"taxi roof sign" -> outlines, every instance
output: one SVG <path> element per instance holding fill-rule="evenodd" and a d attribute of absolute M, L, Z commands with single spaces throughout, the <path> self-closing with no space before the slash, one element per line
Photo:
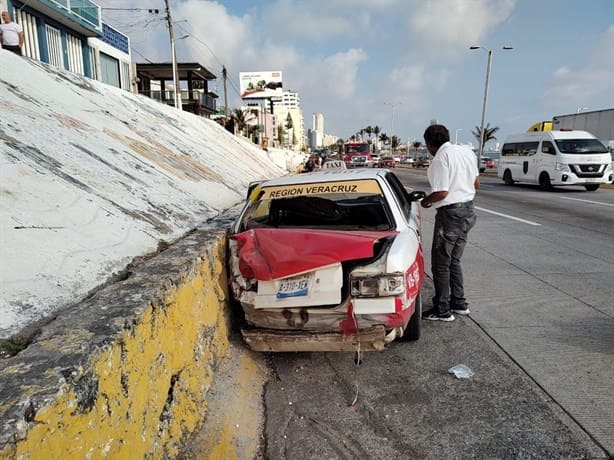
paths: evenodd
<path fill-rule="evenodd" d="M 346 166 L 345 162 L 340 160 L 328 160 L 322 165 L 322 169 L 347 169 Z"/>

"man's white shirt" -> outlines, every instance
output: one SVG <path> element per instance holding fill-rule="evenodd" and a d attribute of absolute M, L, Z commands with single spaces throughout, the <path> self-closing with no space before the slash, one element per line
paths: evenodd
<path fill-rule="evenodd" d="M 19 34 L 23 32 L 23 28 L 19 23 L 11 22 L 7 24 L 6 23 L 0 24 L 0 30 L 2 33 L 2 44 L 8 46 L 19 46 Z"/>
<path fill-rule="evenodd" d="M 431 192 L 446 191 L 449 193 L 444 200 L 433 203 L 433 207 L 437 208 L 454 203 L 466 202 L 473 200 L 475 193 L 474 181 L 479 174 L 477 163 L 477 157 L 470 148 L 445 142 L 437 151 L 428 169 L 428 179 L 431 186 Z"/>

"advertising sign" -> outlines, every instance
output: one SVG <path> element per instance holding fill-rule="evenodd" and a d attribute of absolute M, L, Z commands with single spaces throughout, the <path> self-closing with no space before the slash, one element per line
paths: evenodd
<path fill-rule="evenodd" d="M 240 91 L 242 99 L 261 99 L 273 97 L 275 96 L 280 97 L 282 96 L 282 71 L 262 71 L 260 72 L 240 72 L 239 76 L 240 80 Z"/>

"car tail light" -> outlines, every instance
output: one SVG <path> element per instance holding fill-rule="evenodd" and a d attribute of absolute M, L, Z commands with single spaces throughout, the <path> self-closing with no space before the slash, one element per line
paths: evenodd
<path fill-rule="evenodd" d="M 378 275 L 380 276 L 364 277 L 353 277 L 350 282 L 351 286 L 351 295 L 354 297 L 376 297 L 398 295 L 403 294 L 405 290 L 404 278 L 403 275 Z"/>

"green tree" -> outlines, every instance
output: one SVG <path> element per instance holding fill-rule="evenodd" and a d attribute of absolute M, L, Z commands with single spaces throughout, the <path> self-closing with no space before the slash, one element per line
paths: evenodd
<path fill-rule="evenodd" d="M 378 148 L 377 141 L 379 139 L 379 135 L 381 131 L 381 128 L 377 125 L 372 128 L 372 131 L 375 137 L 376 142 L 376 146 L 374 147 Z"/>
<path fill-rule="evenodd" d="M 381 144 L 387 144 L 390 140 L 389 136 L 385 133 L 381 133 L 379 136 L 379 141 L 383 143 Z"/>
<path fill-rule="evenodd" d="M 246 126 L 246 122 L 245 115 L 244 111 L 239 108 L 238 108 L 234 110 L 233 114 L 236 122 L 236 126 L 240 134 L 246 134 L 244 133 Z"/>
<path fill-rule="evenodd" d="M 489 122 L 484 129 L 483 137 L 483 141 L 482 145 L 485 146 L 487 142 L 496 138 L 495 134 L 500 128 L 495 126 L 491 128 Z M 472 133 L 476 138 L 479 146 L 480 145 L 481 135 L 481 128 L 477 125 L 473 131 L 472 129 Z"/>
<path fill-rule="evenodd" d="M 286 118 L 286 127 L 289 129 L 293 128 L 293 121 L 291 116 L 289 112 Z"/>
<path fill-rule="evenodd" d="M 418 155 L 418 150 L 422 147 L 422 143 L 421 142 L 416 140 L 412 144 L 412 146 L 414 149 L 415 150 L 414 159 L 417 159 Z"/>
<path fill-rule="evenodd" d="M 394 153 L 396 149 L 400 144 L 400 139 L 395 135 L 394 135 L 390 138 L 391 150 L 392 148 L 392 153 Z"/>
<path fill-rule="evenodd" d="M 281 125 L 279 125 L 277 131 L 277 139 L 279 143 L 280 146 L 284 145 L 283 144 L 284 137 L 284 133 L 283 126 Z"/>

